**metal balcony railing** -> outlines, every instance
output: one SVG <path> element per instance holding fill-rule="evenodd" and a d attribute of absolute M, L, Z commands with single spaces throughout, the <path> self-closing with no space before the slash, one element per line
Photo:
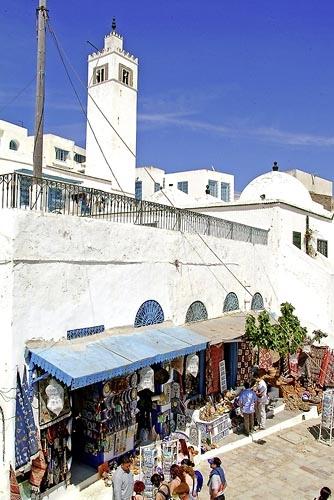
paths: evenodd
<path fill-rule="evenodd" d="M 162 229 L 210 235 L 215 237 L 250 242 L 254 244 L 268 245 L 268 231 L 254 227 L 186 210 L 150 202 L 69 183 L 44 179 L 39 179 L 34 182 L 32 177 L 18 173 L 11 173 L 0 175 L 0 208 L 15 208 L 27 210 L 40 211 L 84 217 L 104 219 L 116 222 L 148 226 Z"/>

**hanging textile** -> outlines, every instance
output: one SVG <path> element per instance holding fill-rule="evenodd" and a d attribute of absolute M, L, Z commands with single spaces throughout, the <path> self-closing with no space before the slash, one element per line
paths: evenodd
<path fill-rule="evenodd" d="M 31 458 L 35 456 L 38 452 L 37 431 L 34 421 L 31 404 L 29 400 L 28 395 L 25 390 L 23 390 L 19 373 L 17 372 L 16 403 L 15 437 L 15 467 L 17 469 L 29 463 Z"/>
<path fill-rule="evenodd" d="M 250 381 L 252 374 L 252 348 L 250 342 L 246 341 L 238 342 L 238 360 L 237 381 L 237 385 L 240 386 L 246 381 Z"/>
<path fill-rule="evenodd" d="M 318 382 L 320 386 L 326 385 L 325 384 L 328 370 L 329 370 L 331 358 L 331 353 L 329 349 L 327 348 L 323 356 L 320 370 Z"/>
<path fill-rule="evenodd" d="M 330 350 L 332 351 L 329 351 L 329 361 L 325 379 L 325 385 L 329 387 L 334 387 L 334 350 Z"/>
<path fill-rule="evenodd" d="M 221 343 L 216 345 L 211 345 L 206 351 L 206 379 L 207 383 L 206 386 L 208 395 L 220 392 L 219 364 L 223 359 L 224 355 L 223 346 Z"/>
<path fill-rule="evenodd" d="M 37 457 L 32 460 L 31 471 L 29 481 L 32 486 L 39 488 L 46 471 L 47 467 L 47 466 L 44 455 L 42 450 L 40 449 Z"/>
<path fill-rule="evenodd" d="M 273 363 L 272 360 L 272 354 L 270 350 L 261 348 L 259 354 L 259 368 L 264 370 L 267 371 L 271 368 Z"/>
<path fill-rule="evenodd" d="M 312 382 L 317 383 L 320 375 L 321 368 L 323 357 L 325 353 L 326 349 L 325 347 L 315 346 L 312 345 L 311 348 L 311 364 L 310 362 L 311 370 Z"/>
<path fill-rule="evenodd" d="M 236 387 L 237 377 L 237 370 L 238 348 L 238 342 L 233 342 L 228 344 L 229 348 L 229 355 L 227 360 L 226 358 L 226 362 L 227 366 L 226 365 L 227 382 L 228 388 L 234 388 Z"/>
<path fill-rule="evenodd" d="M 19 487 L 15 473 L 11 465 L 10 466 L 9 476 L 10 484 L 10 500 L 21 500 L 20 490 Z"/>

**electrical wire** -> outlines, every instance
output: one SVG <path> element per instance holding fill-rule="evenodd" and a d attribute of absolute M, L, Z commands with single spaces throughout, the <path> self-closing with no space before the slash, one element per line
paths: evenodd
<path fill-rule="evenodd" d="M 12 105 L 16 100 L 17 99 L 27 90 L 36 79 L 36 76 L 34 76 L 29 82 L 28 84 L 27 84 L 14 96 L 5 104 L 0 108 L 0 114 L 8 107 Z"/>
<path fill-rule="evenodd" d="M 86 111 L 82 103 L 78 93 L 69 72 L 59 45 L 55 34 L 51 27 L 49 20 L 47 20 L 47 24 L 48 28 L 56 47 L 58 53 L 64 68 L 66 74 L 71 86 L 80 106 L 81 110 L 87 121 L 87 123 L 92 133 L 100 151 L 112 175 L 118 186 L 120 191 L 124 194 L 125 193 L 120 184 L 112 168 L 105 155 L 100 143 L 97 138 L 96 134 L 91 124 Z"/>
<path fill-rule="evenodd" d="M 252 298 L 253 295 L 250 291 L 233 272 L 229 268 L 222 260 L 217 254 L 196 230 L 190 222 L 189 222 L 195 233 L 219 261 L 224 267 L 232 276 L 242 287 Z M 282 328 L 285 333 L 289 335 L 289 333 L 279 322 L 272 311 L 268 310 L 268 308 L 264 308 L 264 311 L 268 313 L 271 319 Z M 166 198 L 173 207 L 176 208 L 175 206 L 165 192 L 161 190 Z M 154 183 L 155 183 L 155 180 L 145 166 L 144 169 Z M 315 365 L 315 361 L 307 354 L 308 357 Z M 211 271 L 210 267 L 206 264 L 207 268 Z M 323 371 L 320 367 L 320 371 Z M 222 288 L 226 291 L 224 287 Z M 244 315 L 247 317 L 247 314 Z M 181 210 L 183 209 L 178 209 Z M 204 263 L 203 259 L 202 260 Z"/>
<path fill-rule="evenodd" d="M 134 152 L 115 128 L 96 101 L 90 93 L 89 89 L 93 76 L 92 76 L 89 83 L 88 88 L 87 94 L 103 117 L 118 137 L 131 154 L 136 158 L 136 153 Z M 85 84 L 82 80 L 80 76 L 72 64 L 64 49 L 60 43 L 58 38 L 55 33 L 53 28 L 54 37 L 55 35 L 58 45 L 63 55 L 64 59 L 66 59 L 73 72 L 84 89 L 87 90 L 87 88 Z M 95 67 L 97 67 L 99 61 L 102 55 L 100 51 L 99 53 Z"/>

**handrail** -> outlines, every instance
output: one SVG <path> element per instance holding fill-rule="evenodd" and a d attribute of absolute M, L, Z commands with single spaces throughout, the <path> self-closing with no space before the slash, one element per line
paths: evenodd
<path fill-rule="evenodd" d="M 138 200 L 130 197 L 65 182 L 43 179 L 34 179 L 30 176 L 15 172 L 7 174 L 0 175 L 0 208 L 14 208 L 48 212 L 92 218 L 106 219 L 114 222 L 127 223 L 190 233 L 197 233 L 222 238 L 248 242 L 255 244 L 268 245 L 268 231 L 266 230 L 183 209 L 168 206 L 144 200 Z"/>

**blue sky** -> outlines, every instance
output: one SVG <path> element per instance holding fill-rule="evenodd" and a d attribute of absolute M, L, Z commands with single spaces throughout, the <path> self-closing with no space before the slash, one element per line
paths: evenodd
<path fill-rule="evenodd" d="M 118 31 L 125 37 L 125 49 L 139 57 L 140 67 L 138 105 L 138 130 L 137 165 L 156 165 L 171 171 L 211 167 L 234 174 L 239 191 L 254 177 L 270 169 L 273 161 L 277 160 L 282 169 L 299 168 L 333 180 L 334 132 L 334 1 L 327 0 L 282 0 L 275 2 L 264 0 L 168 0 L 125 0 L 121 2 L 81 0 L 48 0 L 51 23 L 70 61 L 82 80 L 86 81 L 86 59 L 91 50 L 86 40 L 102 48 L 104 34 L 110 31 L 112 16 L 116 17 Z M 35 71 L 35 8 L 38 0 L 0 0 L 0 40 L 1 46 L 0 77 L 0 118 L 25 125 L 33 132 L 34 92 L 33 84 L 12 104 L 7 103 L 33 79 Z M 46 131 L 73 138 L 83 146 L 85 138 L 85 121 L 65 75 L 50 36 L 48 42 L 46 116 Z M 73 75 L 75 83 L 84 103 L 86 99 L 85 91 Z"/>

